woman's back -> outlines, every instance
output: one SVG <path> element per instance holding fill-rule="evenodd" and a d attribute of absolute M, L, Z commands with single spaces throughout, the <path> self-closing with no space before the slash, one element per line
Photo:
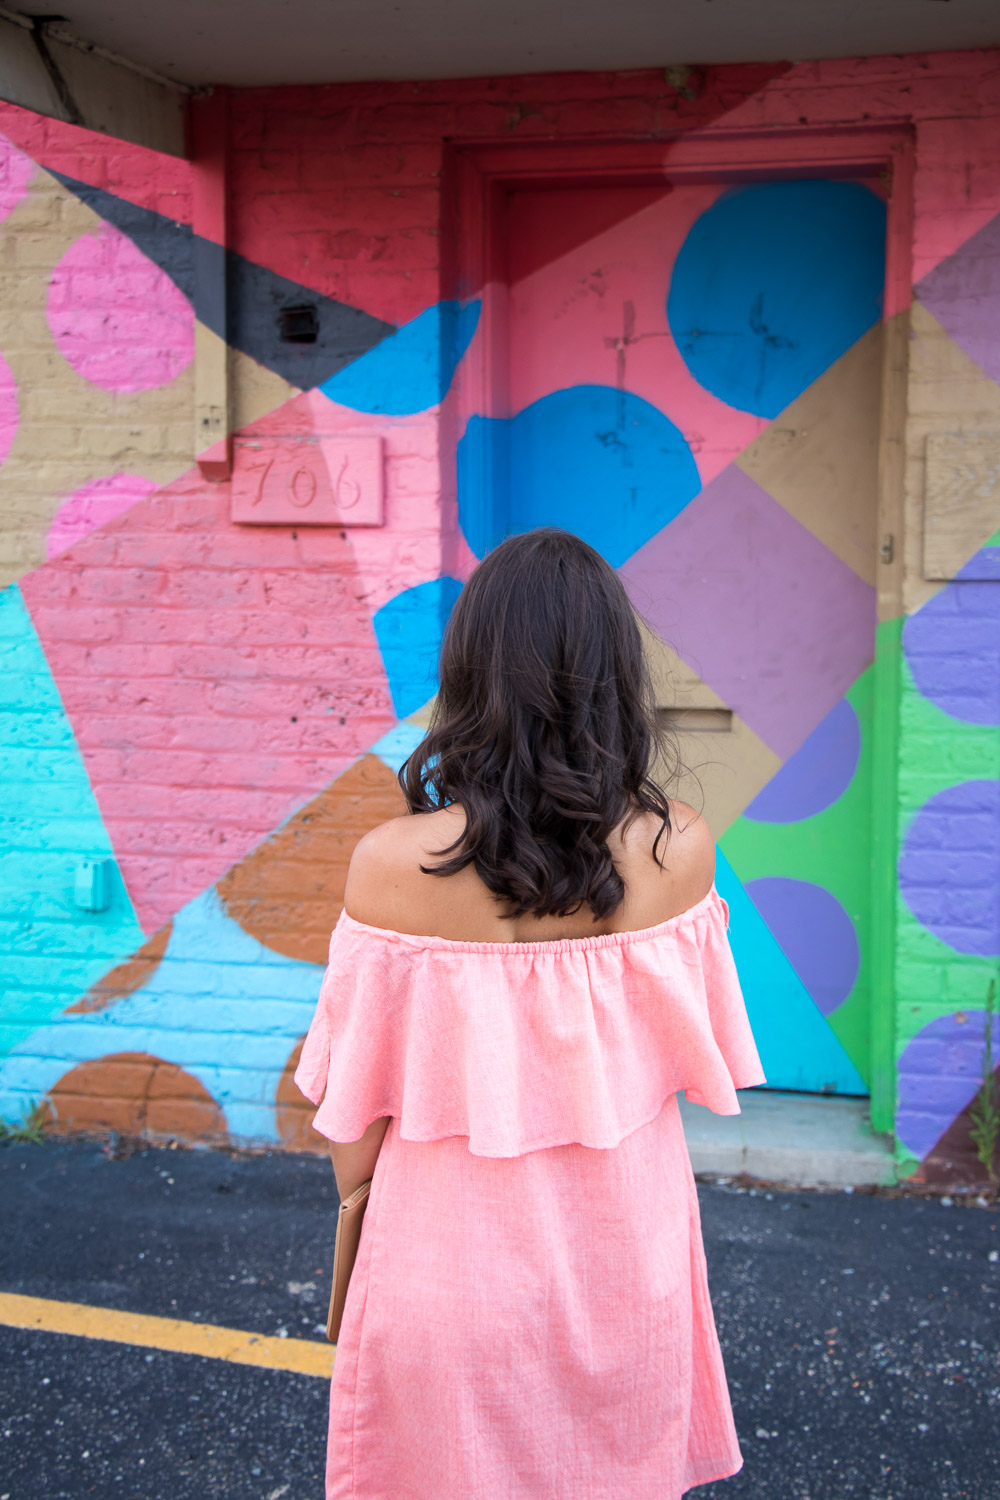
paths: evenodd
<path fill-rule="evenodd" d="M 763 1081 L 726 936 L 727 910 L 713 887 L 714 849 L 709 831 L 691 809 L 669 801 L 651 774 L 660 738 L 638 625 L 619 578 L 589 546 L 568 534 L 543 531 L 507 539 L 472 572 L 446 628 L 433 724 L 399 775 L 410 812 L 367 835 L 355 851 L 315 1019 L 304 1044 L 295 1082 L 318 1107 L 314 1127 L 331 1140 L 342 1192 L 373 1176 L 363 1232 L 344 1311 L 332 1389 L 326 1500 L 674 1500 L 688 1488 L 735 1472 L 741 1464 L 709 1298 L 695 1192 L 676 1094 L 723 1113 L 738 1112 L 735 1089 Z"/>
<path fill-rule="evenodd" d="M 326 1500 L 676 1500 L 686 1489 L 735 1473 L 741 1463 L 709 1297 L 696 1194 L 677 1106 L 677 1091 L 720 1112 L 737 1111 L 735 1089 L 762 1081 L 726 938 L 724 905 L 712 887 L 681 911 L 661 915 L 669 897 L 686 903 L 704 869 L 703 833 L 680 834 L 671 862 L 692 884 L 650 881 L 630 907 L 638 928 L 605 921 L 581 932 L 548 918 L 544 938 L 521 918 L 501 928 L 472 876 L 417 877 L 424 850 L 411 836 L 411 819 L 379 829 L 360 859 L 362 916 L 348 905 L 334 932 L 323 994 L 295 1079 L 317 1106 L 316 1128 L 333 1140 L 358 1140 L 373 1120 L 388 1118 L 341 1330 L 331 1396 Z M 461 882 L 462 900 L 443 899 Z"/>
<path fill-rule="evenodd" d="M 392 819 L 365 836 L 354 851 L 345 896 L 345 909 L 360 922 L 401 932 L 473 941 L 539 941 L 645 929 L 667 920 L 696 905 L 709 891 L 714 877 L 715 845 L 703 819 L 683 803 L 671 802 L 671 837 L 663 863 L 652 855 L 659 820 L 642 812 L 628 827 L 615 829 L 608 842 L 625 884 L 625 898 L 619 909 L 597 921 L 587 907 L 567 917 L 525 915 L 510 918 L 471 865 L 443 879 L 423 872 L 440 860 L 439 851 L 461 838 L 467 818 L 460 807 Z"/>

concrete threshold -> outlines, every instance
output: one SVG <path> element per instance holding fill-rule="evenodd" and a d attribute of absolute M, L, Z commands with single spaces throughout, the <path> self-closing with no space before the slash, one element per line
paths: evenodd
<path fill-rule="evenodd" d="M 767 1181 L 800 1186 L 884 1186 L 896 1183 L 891 1139 L 877 1134 L 871 1129 L 867 1099 L 754 1090 L 740 1092 L 740 1116 L 719 1116 L 700 1106 L 679 1101 L 692 1167 L 696 1175 L 735 1177 L 744 1174 Z"/>

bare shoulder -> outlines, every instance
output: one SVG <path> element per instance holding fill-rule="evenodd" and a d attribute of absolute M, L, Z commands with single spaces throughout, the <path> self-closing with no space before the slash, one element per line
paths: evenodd
<path fill-rule="evenodd" d="M 659 845 L 658 858 L 661 865 L 679 861 L 714 861 L 714 838 L 704 817 L 689 805 L 669 798 L 670 820 L 669 829 Z M 660 818 L 652 812 L 643 812 L 629 823 L 625 846 L 630 855 L 642 851 L 652 855 L 652 845 L 661 827 Z"/>
<path fill-rule="evenodd" d="M 661 840 L 654 857 L 653 844 L 660 826 L 659 819 L 650 813 L 638 818 L 629 830 L 626 853 L 627 864 L 626 877 L 630 926 L 653 925 L 683 912 L 701 901 L 711 889 L 715 873 L 715 841 L 705 819 L 689 805 L 670 799 L 670 835 Z"/>
<path fill-rule="evenodd" d="M 408 814 L 389 820 L 366 833 L 356 846 L 351 859 L 345 890 L 344 905 L 350 916 L 369 925 L 408 930 L 423 914 L 428 898 L 432 899 L 443 882 L 425 874 L 420 866 L 432 866 L 440 857 L 440 852 L 456 840 L 464 829 L 464 812 L 449 808 L 426 814 Z"/>
<path fill-rule="evenodd" d="M 671 835 L 664 861 L 667 868 L 673 870 L 680 879 L 689 898 L 685 904 L 693 905 L 707 894 L 714 881 L 716 858 L 715 840 L 705 818 L 690 806 L 671 799 Z"/>
<path fill-rule="evenodd" d="M 714 872 L 715 856 L 715 841 L 707 823 L 703 816 L 687 804 L 670 799 L 671 819 L 671 843 L 676 853 L 704 867 L 708 865 Z"/>

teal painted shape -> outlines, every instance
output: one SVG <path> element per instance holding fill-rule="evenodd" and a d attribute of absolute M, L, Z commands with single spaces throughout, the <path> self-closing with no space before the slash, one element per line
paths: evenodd
<path fill-rule="evenodd" d="M 370 753 L 377 755 L 392 773 L 397 774 L 403 764 L 416 749 L 425 737 L 427 729 L 405 722 L 401 722 L 396 725 L 371 746 Z"/>
<path fill-rule="evenodd" d="M 144 942 L 144 936 L 114 860 L 112 847 L 66 714 L 20 590 L 15 584 L 0 594 L 0 783 L 4 792 L 0 815 L 0 992 L 4 997 L 0 1026 L 0 1057 L 46 1023 Z M 103 912 L 82 912 L 73 901 L 75 869 L 82 859 L 102 859 L 111 862 L 110 906 Z"/>
<path fill-rule="evenodd" d="M 816 1006 L 721 850 L 717 850 L 716 887 L 730 909 L 730 942 L 767 1083 L 770 1088 L 814 1092 L 821 1091 L 852 1095 L 868 1095 L 868 1087 L 833 1031 Z"/>
<path fill-rule="evenodd" d="M 180 1067 L 197 1079 L 223 1110 L 232 1141 L 245 1144 L 278 1143 L 277 1091 L 288 1057 L 311 1023 L 323 974 L 323 967 L 286 957 L 260 944 L 227 915 L 213 886 L 199 895 L 175 916 L 164 957 L 144 985 L 98 1012 L 61 1014 L 36 1031 L 0 1064 L 0 1115 L 16 1119 L 29 1101 L 42 1099 L 71 1068 L 120 1052 L 144 1052 Z"/>

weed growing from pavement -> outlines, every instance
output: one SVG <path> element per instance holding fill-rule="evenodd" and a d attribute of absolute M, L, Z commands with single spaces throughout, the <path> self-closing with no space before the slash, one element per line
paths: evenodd
<path fill-rule="evenodd" d="M 996 980 L 991 980 L 988 989 L 985 1016 L 982 1083 L 971 1108 L 972 1125 L 970 1134 L 979 1159 L 988 1174 L 991 1191 L 995 1196 L 998 1188 L 998 1175 L 996 1163 L 997 1147 L 1000 1136 L 1000 1103 L 994 1069 L 993 1046 L 993 1023 L 996 1011 Z"/>
<path fill-rule="evenodd" d="M 15 1123 L 0 1121 L 0 1140 L 16 1143 L 27 1143 L 42 1144 L 45 1139 L 45 1133 L 50 1117 L 46 1104 L 33 1101 L 24 1107 L 19 1121 Z"/>

